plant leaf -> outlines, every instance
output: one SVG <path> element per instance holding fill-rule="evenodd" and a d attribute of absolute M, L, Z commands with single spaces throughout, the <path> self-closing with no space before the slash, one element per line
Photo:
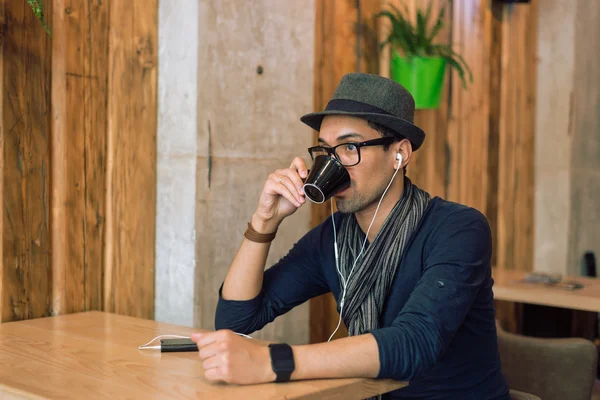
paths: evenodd
<path fill-rule="evenodd" d="M 410 57 L 417 54 L 417 47 L 414 39 L 415 35 L 415 30 L 411 23 L 405 18 L 403 13 L 396 7 L 390 3 L 390 7 L 391 7 L 395 13 L 395 19 L 394 21 L 395 31 L 398 36 L 402 38 L 400 42 L 403 43 L 403 49 L 407 56 Z M 405 4 L 405 12 L 408 13 L 408 12 Z"/>
<path fill-rule="evenodd" d="M 445 5 L 440 11 L 430 34 L 427 39 L 427 44 L 430 45 L 432 44 L 434 39 L 440 32 L 444 25 Z"/>
<path fill-rule="evenodd" d="M 26 0 L 28 4 L 31 8 L 34 14 L 40 22 L 43 27 L 50 37 L 52 37 L 51 31 L 50 30 L 45 21 L 44 14 L 43 5 L 41 0 Z"/>
<path fill-rule="evenodd" d="M 468 75 L 469 82 L 473 82 L 473 76 L 468 66 L 462 56 L 452 50 L 451 47 L 443 45 L 436 45 L 436 50 L 447 62 L 452 68 L 456 69 L 463 84 L 463 88 L 467 89 L 467 79 L 465 75 L 465 69 Z"/>

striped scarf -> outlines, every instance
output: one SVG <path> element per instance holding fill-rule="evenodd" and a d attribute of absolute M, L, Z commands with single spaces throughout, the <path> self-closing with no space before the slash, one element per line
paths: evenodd
<path fill-rule="evenodd" d="M 379 327 L 379 319 L 387 296 L 407 243 L 409 239 L 416 229 L 431 198 L 429 194 L 411 183 L 406 176 L 403 194 L 390 213 L 374 240 L 364 251 L 349 279 L 344 302 L 343 319 L 347 327 L 350 336 L 362 334 Z M 362 246 L 365 236 L 353 214 L 346 214 L 343 218 L 340 229 L 340 235 L 342 239 L 340 250 L 340 271 L 344 277 L 348 277 Z"/>

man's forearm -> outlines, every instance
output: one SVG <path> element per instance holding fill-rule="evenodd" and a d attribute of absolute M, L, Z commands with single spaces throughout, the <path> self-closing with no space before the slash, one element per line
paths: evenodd
<path fill-rule="evenodd" d="M 266 261 L 270 247 L 270 243 L 257 243 L 244 239 L 232 263 L 225 279 L 222 291 L 222 297 L 227 300 L 249 300 L 257 296 L 262 287 L 263 278 Z M 254 217 L 253 216 L 252 223 L 253 227 L 262 233 L 274 232 L 277 228 L 277 224 L 266 224 Z"/>
<path fill-rule="evenodd" d="M 291 378 L 295 380 L 326 378 L 335 378 L 358 377 L 374 378 L 378 376 L 380 368 L 379 351 L 377 343 L 374 336 L 370 334 L 365 334 L 336 340 L 326 343 L 307 345 L 292 346 L 296 366 Z"/>

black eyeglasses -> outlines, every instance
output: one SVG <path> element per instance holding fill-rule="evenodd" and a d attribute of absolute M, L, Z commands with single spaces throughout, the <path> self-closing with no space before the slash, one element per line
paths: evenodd
<path fill-rule="evenodd" d="M 348 142 L 337 145 L 333 147 L 316 146 L 308 148 L 308 151 L 313 161 L 318 156 L 324 155 L 329 156 L 333 155 L 343 166 L 353 166 L 358 164 L 361 160 L 360 149 L 362 147 L 384 145 L 388 145 L 398 140 L 397 138 L 391 137 L 384 137 L 358 143 L 354 142 Z"/>

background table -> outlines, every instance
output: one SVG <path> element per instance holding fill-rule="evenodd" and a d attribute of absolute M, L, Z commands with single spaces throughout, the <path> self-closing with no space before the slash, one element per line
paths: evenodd
<path fill-rule="evenodd" d="M 527 276 L 528 272 L 513 270 L 505 270 L 496 268 L 493 272 L 494 283 L 493 290 L 495 299 L 500 300 L 557 307 L 578 310 L 600 312 L 600 279 L 581 277 L 563 277 L 562 281 L 575 281 L 584 285 L 582 289 L 568 290 L 541 284 L 535 284 L 519 282 Z"/>
<path fill-rule="evenodd" d="M 158 350 L 138 350 L 138 346 L 147 342 L 156 336 L 165 334 L 188 335 L 199 330 L 169 324 L 99 312 L 89 312 L 55 317 L 0 324 L 0 398 L 50 398 L 133 398 L 138 399 L 155 398 L 258 399 L 359 399 L 391 391 L 406 386 L 405 382 L 368 379 L 337 379 L 302 381 L 279 384 L 272 383 L 248 386 L 213 384 L 205 380 L 201 363 L 196 352 L 180 353 L 162 353 Z"/>

